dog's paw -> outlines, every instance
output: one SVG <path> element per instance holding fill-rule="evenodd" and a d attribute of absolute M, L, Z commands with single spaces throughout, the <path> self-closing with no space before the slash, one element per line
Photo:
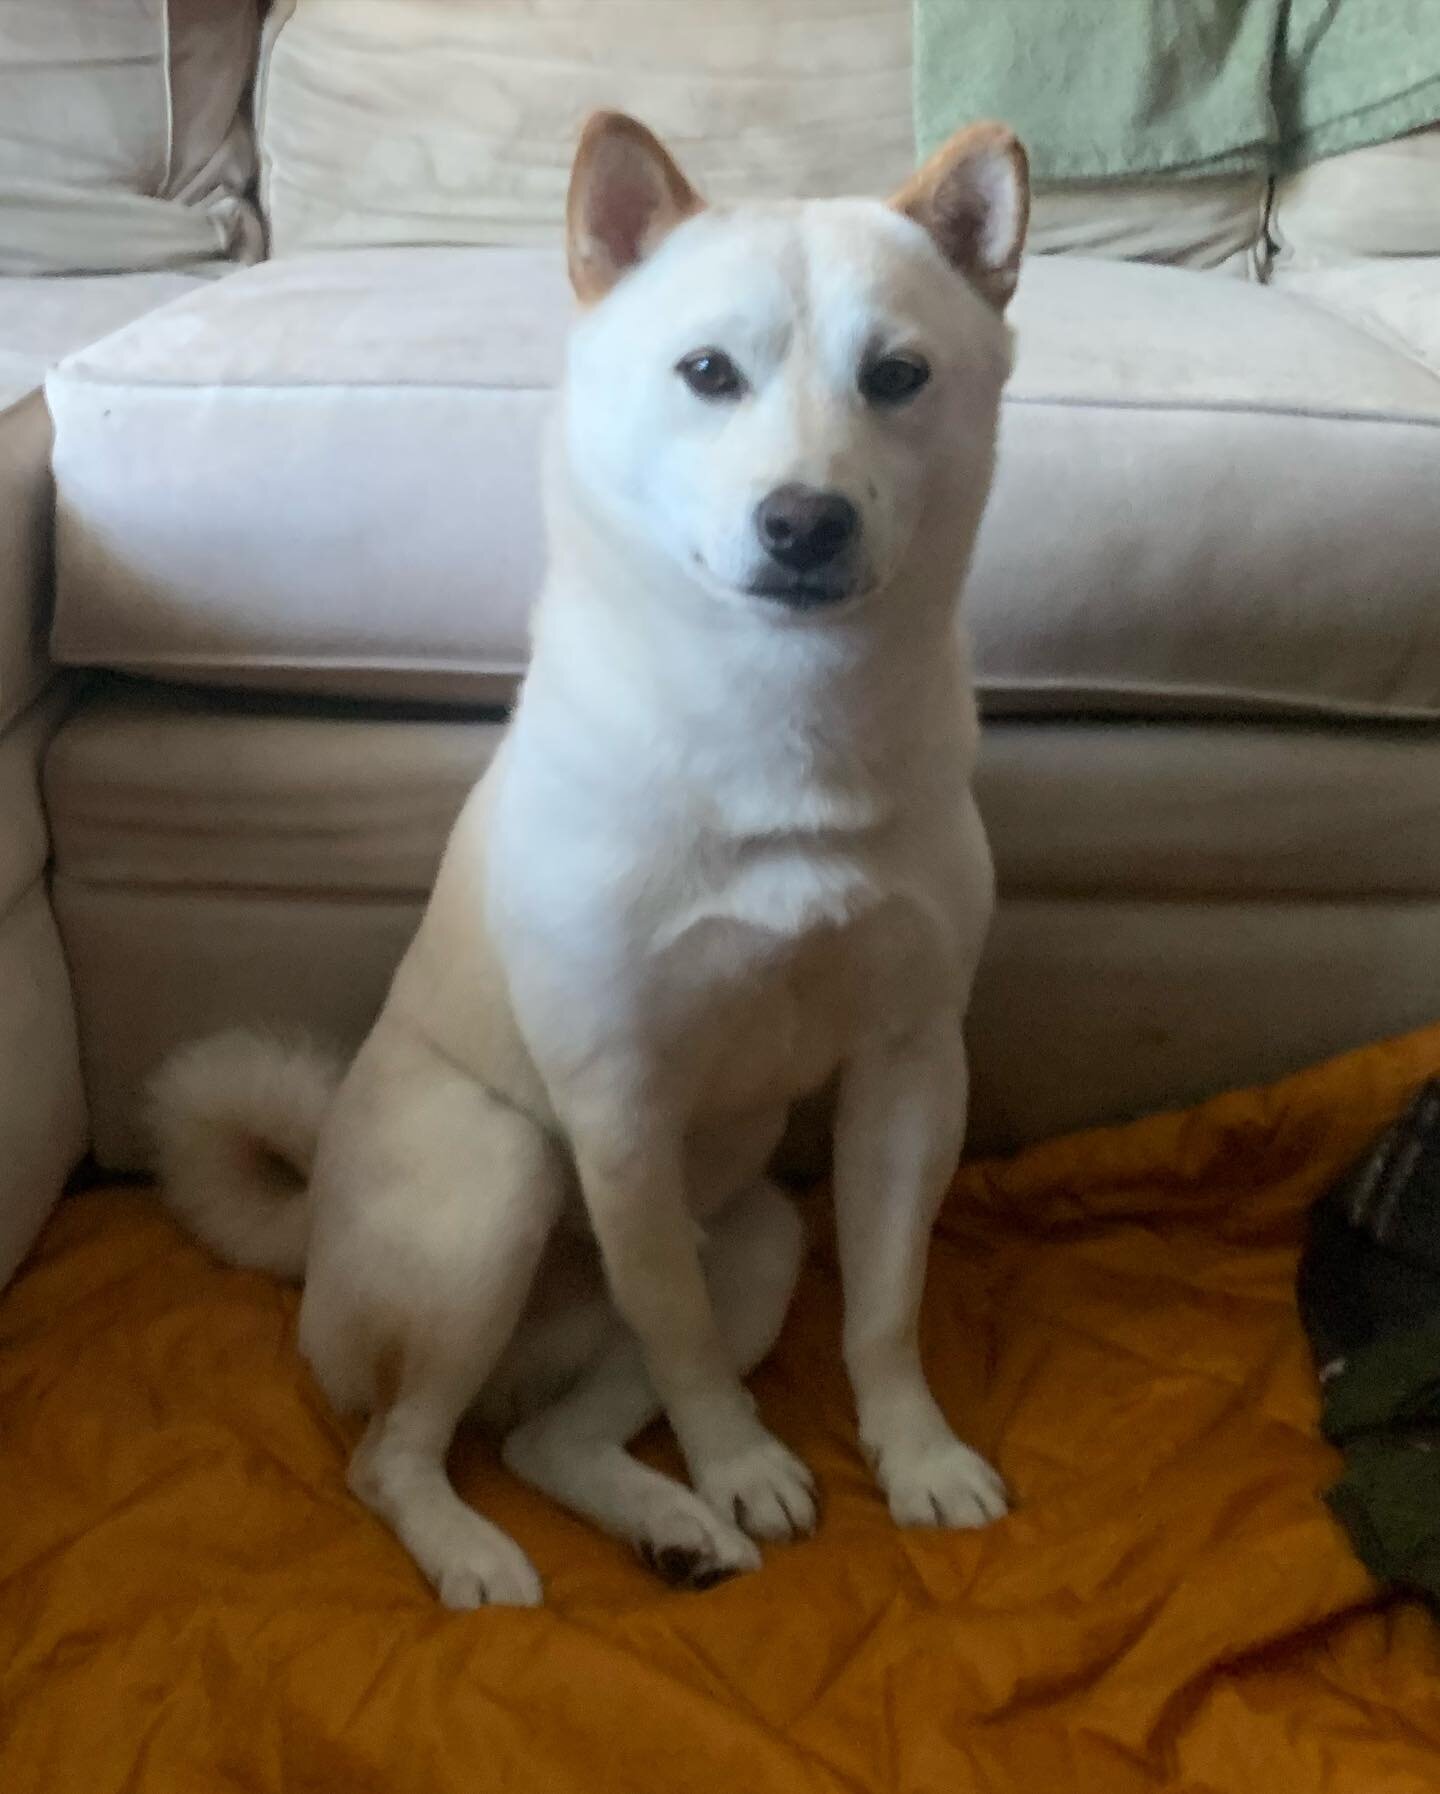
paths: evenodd
<path fill-rule="evenodd" d="M 1002 1479 L 985 1459 L 947 1432 L 915 1448 L 891 1443 L 874 1454 L 876 1471 L 895 1522 L 902 1527 L 979 1528 L 1002 1518 L 1008 1511 L 1008 1496 Z"/>
<path fill-rule="evenodd" d="M 446 1527 L 447 1537 L 429 1540 L 425 1566 L 443 1605 L 458 1612 L 486 1606 L 537 1607 L 544 1596 L 539 1576 L 521 1548 L 497 1528 L 475 1515 L 475 1526 Z"/>
<path fill-rule="evenodd" d="M 718 1517 L 700 1498 L 677 1485 L 673 1492 L 656 1498 L 637 1522 L 635 1541 L 637 1552 L 647 1567 L 673 1587 L 703 1591 L 728 1578 L 761 1567 L 760 1552 L 748 1537 L 735 1526 Z"/>
<path fill-rule="evenodd" d="M 695 1477 L 697 1489 L 715 1513 L 734 1522 L 752 1538 L 780 1541 L 812 1533 L 818 1519 L 814 1479 L 802 1461 L 773 1436 L 761 1431 L 757 1439 L 731 1454 L 698 1466 Z"/>

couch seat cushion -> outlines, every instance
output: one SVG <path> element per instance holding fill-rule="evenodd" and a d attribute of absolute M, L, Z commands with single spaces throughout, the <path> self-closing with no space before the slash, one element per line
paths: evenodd
<path fill-rule="evenodd" d="M 1337 314 L 1384 341 L 1428 370 L 1440 370 L 1440 253 L 1359 259 L 1333 265 L 1276 270 L 1275 281 L 1283 290 Z"/>
<path fill-rule="evenodd" d="M 148 311 L 192 290 L 200 282 L 196 275 L 163 272 L 128 275 L 57 277 L 0 277 L 0 410 L 41 385 L 48 370 L 71 352 L 109 334 Z"/>
<path fill-rule="evenodd" d="M 977 785 L 1003 896 L 1359 900 L 1440 898 L 1440 731 L 1255 724 L 1215 726 L 1085 719 L 1063 724 L 1011 718 L 984 731 Z M 499 722 L 462 713 L 378 712 L 370 708 L 115 684 L 75 710 L 48 748 L 46 795 L 60 873 L 87 884 L 424 900 L 453 820 L 504 734 Z"/>
<path fill-rule="evenodd" d="M 39 598 L 48 595 L 51 533 L 50 424 L 38 391 L 48 369 L 68 353 L 198 284 L 194 277 L 170 273 L 62 278 L 0 277 L 0 731 L 27 704 L 49 676 L 44 640 L 47 620 Z"/>
<path fill-rule="evenodd" d="M 505 701 L 525 663 L 527 615 L 541 569 L 538 442 L 570 307 L 556 256 L 545 250 L 426 249 L 313 254 L 264 265 L 190 296 L 68 359 L 47 384 L 57 431 L 59 562 L 55 649 L 61 660 L 189 679 L 433 700 Z M 1405 717 L 1440 715 L 1440 376 L 1342 317 L 1289 295 L 1167 268 L 1043 257 L 1028 266 L 1015 307 L 1020 356 L 1006 407 L 998 477 L 967 600 L 982 686 L 991 708 L 1036 712 L 1286 712 Z"/>
<path fill-rule="evenodd" d="M 972 1139 L 991 1145 L 1164 1105 L 1440 1015 L 1440 729 L 1134 722 L 998 720 L 983 732 L 978 791 L 994 850 L 1002 896 L 970 1018 L 976 1079 Z M 369 1027 L 416 925 L 452 818 L 501 737 L 499 725 L 450 713 L 401 714 L 353 704 L 153 689 L 119 692 L 106 683 L 66 723 L 48 751 L 45 800 L 55 843 L 54 898 L 75 980 L 97 1154 L 111 1168 L 147 1163 L 141 1089 L 160 1057 L 187 1038 L 238 1022 L 307 1033 L 353 1048 Z"/>

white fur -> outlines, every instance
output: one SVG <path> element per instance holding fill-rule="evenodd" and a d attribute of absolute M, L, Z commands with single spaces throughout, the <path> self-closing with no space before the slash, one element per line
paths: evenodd
<path fill-rule="evenodd" d="M 538 1600 L 540 1583 L 517 1547 L 458 1499 L 443 1471 L 453 1427 L 472 1405 L 502 1431 L 511 1468 L 634 1545 L 671 1578 L 701 1584 L 759 1562 L 752 1540 L 808 1531 L 817 1517 L 810 1473 L 762 1424 L 740 1380 L 777 1335 L 802 1253 L 795 1211 L 765 1173 L 791 1103 L 839 1074 L 836 1197 L 850 1367 L 864 1444 L 901 1523 L 977 1525 L 1004 1511 L 999 1478 L 952 1434 L 922 1379 L 915 1335 L 929 1231 L 963 1139 L 967 1084 L 960 1026 L 993 901 L 990 856 L 970 791 L 977 723 L 955 603 L 988 486 L 1009 340 L 1003 323 L 913 222 L 875 202 L 830 202 L 699 215 L 679 224 L 577 327 L 548 469 L 549 569 L 537 614 L 533 662 L 507 741 L 455 827 L 423 922 L 373 1030 L 329 1108 L 314 1157 L 301 1345 L 336 1404 L 371 1413 L 350 1485 L 391 1524 L 450 1605 Z M 302 1163 L 326 1080 L 232 1045 L 193 1051 L 163 1076 L 160 1107 L 169 1198 L 206 1240 L 245 1262 L 296 1268 L 304 1209 L 284 1227 L 232 1173 L 236 1118 Z M 752 516 L 766 490 L 793 479 L 844 491 L 863 520 L 851 592 L 831 606 L 796 612 L 748 590 L 762 555 Z M 879 346 L 924 353 L 934 378 L 907 407 L 880 411 L 859 399 L 856 367 Z M 716 407 L 676 378 L 676 359 L 705 345 L 722 347 L 746 372 L 744 400 Z M 694 1491 L 638 1464 L 623 1447 L 663 1406 L 682 1446 Z"/>
<path fill-rule="evenodd" d="M 310 1203 L 305 1189 L 320 1128 L 344 1071 L 336 1057 L 305 1043 L 287 1043 L 235 1029 L 192 1044 L 168 1060 L 150 1084 L 150 1118 L 163 1190 L 176 1214 L 205 1245 L 234 1264 L 297 1280 L 303 1275 L 309 1241 Z"/>

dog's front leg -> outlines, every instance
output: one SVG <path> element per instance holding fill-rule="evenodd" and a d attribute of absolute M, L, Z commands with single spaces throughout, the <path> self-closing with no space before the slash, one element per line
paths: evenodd
<path fill-rule="evenodd" d="M 836 1131 L 835 1192 L 839 1249 L 845 1302 L 844 1350 L 858 1408 L 860 1436 L 898 1524 L 976 1526 L 998 1518 L 1007 1509 L 1003 1485 L 986 1461 L 956 1438 L 926 1384 L 919 1356 L 919 1316 L 931 1229 L 959 1157 L 967 1114 L 967 1067 L 958 1014 L 946 1011 L 906 1037 L 878 1039 L 861 1048 L 843 1070 Z"/>
<path fill-rule="evenodd" d="M 762 1426 L 718 1327 L 700 1257 L 700 1236 L 685 1199 L 682 1150 L 679 1139 L 636 1139 L 633 1107 L 606 1124 L 571 1128 L 577 1168 L 616 1308 L 638 1339 L 654 1389 L 676 1433 L 696 1490 L 718 1514 L 758 1538 L 783 1538 L 812 1529 L 815 1520 L 814 1485 L 806 1466 Z"/>

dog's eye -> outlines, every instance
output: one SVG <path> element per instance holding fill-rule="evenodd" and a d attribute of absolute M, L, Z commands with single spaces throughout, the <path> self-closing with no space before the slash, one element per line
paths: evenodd
<path fill-rule="evenodd" d="M 894 405 L 904 403 L 920 391 L 930 378 L 930 365 L 918 354 L 903 353 L 885 356 L 873 362 L 861 372 L 860 388 L 865 397 L 877 404 Z"/>
<path fill-rule="evenodd" d="M 745 381 L 732 360 L 721 351 L 706 348 L 682 357 L 675 370 L 697 396 L 709 400 L 725 400 L 739 397 L 745 389 Z"/>

